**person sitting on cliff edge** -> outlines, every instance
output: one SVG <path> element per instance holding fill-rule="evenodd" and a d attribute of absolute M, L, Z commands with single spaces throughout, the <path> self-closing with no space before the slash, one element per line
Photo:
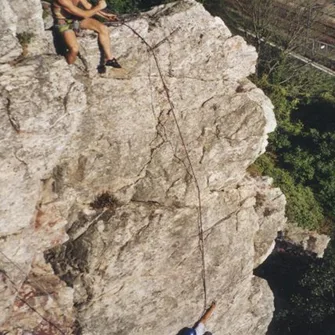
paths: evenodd
<path fill-rule="evenodd" d="M 74 64 L 79 52 L 79 47 L 75 32 L 81 29 L 87 29 L 92 30 L 98 33 L 98 39 L 99 43 L 102 48 L 106 60 L 105 65 L 117 68 L 121 68 L 121 66 L 113 56 L 112 54 L 108 28 L 103 24 L 97 20 L 92 18 L 92 16 L 97 15 L 111 21 L 117 20 L 116 15 L 102 12 L 107 6 L 106 1 L 104 0 L 99 0 L 98 4 L 94 7 L 86 0 L 52 0 L 52 11 L 54 19 L 54 27 L 63 37 L 68 50 L 66 57 L 68 64 Z M 84 9 L 78 7 L 81 5 Z"/>

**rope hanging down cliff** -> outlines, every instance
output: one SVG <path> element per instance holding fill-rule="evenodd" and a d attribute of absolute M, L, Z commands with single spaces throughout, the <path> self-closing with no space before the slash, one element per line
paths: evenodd
<path fill-rule="evenodd" d="M 121 20 L 117 21 L 108 21 L 104 23 L 108 26 L 120 26 L 124 25 L 134 33 L 147 47 L 149 51 L 152 55 L 154 59 L 165 94 L 167 98 L 168 103 L 170 106 L 170 112 L 172 113 L 175 124 L 183 147 L 185 152 L 186 158 L 189 164 L 190 170 L 184 165 L 187 172 L 193 178 L 197 193 L 198 203 L 198 226 L 199 248 L 201 254 L 202 272 L 202 281 L 204 300 L 204 313 L 208 307 L 207 302 L 207 290 L 206 267 L 205 255 L 204 236 L 202 213 L 202 208 L 200 187 L 195 173 L 185 141 L 179 124 L 176 116 L 175 109 L 174 105 L 171 99 L 169 89 L 165 81 L 159 62 L 155 53 L 154 48 L 155 48 L 162 43 L 162 41 L 157 44 L 153 47 L 146 41 L 144 37 L 140 34 L 133 28 L 126 23 L 134 19 L 139 16 L 135 14 L 129 14 L 121 17 L 118 13 L 116 13 L 118 18 Z M 178 30 L 178 27 L 168 36 L 162 40 L 164 41 Z M 108 5 L 104 11 L 109 13 L 113 11 L 111 11 Z"/>
<path fill-rule="evenodd" d="M 130 26 L 124 22 L 121 23 L 131 30 L 136 36 L 140 38 L 142 42 L 146 45 L 153 56 L 163 87 L 166 96 L 170 107 L 170 111 L 173 116 L 174 121 L 183 147 L 185 152 L 186 158 L 189 164 L 190 172 L 185 165 L 187 171 L 193 178 L 197 193 L 198 203 L 198 225 L 199 247 L 201 255 L 202 271 L 202 280 L 204 299 L 204 312 L 207 308 L 207 291 L 206 268 L 204 239 L 204 237 L 201 195 L 200 187 L 195 173 L 185 141 L 179 124 L 176 116 L 175 109 L 174 105 L 171 99 L 169 90 L 165 82 L 159 62 L 152 46 L 134 29 Z"/>

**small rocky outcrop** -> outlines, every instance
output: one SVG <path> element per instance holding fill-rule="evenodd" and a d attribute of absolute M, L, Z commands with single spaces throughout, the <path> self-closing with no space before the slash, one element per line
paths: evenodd
<path fill-rule="evenodd" d="M 322 258 L 330 240 L 329 236 L 323 234 L 319 234 L 315 232 L 305 230 L 291 223 L 291 224 L 285 226 L 284 230 L 281 235 L 281 239 L 287 243 L 300 247 L 307 253 L 305 254 L 314 255 L 319 258 Z"/>
<path fill-rule="evenodd" d="M 263 262 L 273 248 L 275 238 L 285 222 L 285 200 L 280 190 L 272 187 L 269 179 L 249 176 L 245 169 L 266 149 L 267 135 L 276 126 L 271 103 L 261 90 L 254 86 L 247 78 L 255 69 L 257 52 L 240 37 L 232 35 L 220 18 L 213 17 L 198 3 L 189 0 L 158 7 L 130 22 L 110 29 L 114 52 L 125 69 L 122 73 L 115 70 L 103 76 L 97 74 L 99 51 L 95 35 L 89 33 L 80 38 L 81 60 L 71 67 L 55 52 L 50 31 L 35 37 L 25 58 L 9 64 L 18 53 L 1 53 L 0 148 L 2 163 L 0 170 L 1 203 L 0 212 L 0 286 L 1 330 L 10 334 L 50 334 L 78 332 L 85 334 L 173 334 L 186 325 L 192 325 L 203 310 L 204 300 L 202 254 L 199 249 L 199 209 L 202 217 L 208 303 L 217 299 L 218 307 L 208 326 L 217 334 L 265 334 L 273 313 L 273 296 L 265 280 L 253 276 L 253 269 Z M 18 23 L 13 22 L 11 33 L 13 44 Z"/>

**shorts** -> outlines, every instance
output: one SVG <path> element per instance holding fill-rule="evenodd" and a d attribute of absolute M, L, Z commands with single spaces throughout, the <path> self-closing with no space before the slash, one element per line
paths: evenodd
<path fill-rule="evenodd" d="M 55 28 L 57 32 L 61 33 L 61 34 L 69 30 L 71 30 L 75 32 L 75 33 L 79 33 L 80 31 L 80 21 L 78 20 L 67 20 L 67 22 L 60 24 L 55 24 L 54 27 Z"/>

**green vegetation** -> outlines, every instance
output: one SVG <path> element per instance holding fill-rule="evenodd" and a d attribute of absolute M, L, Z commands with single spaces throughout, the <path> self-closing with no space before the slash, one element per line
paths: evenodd
<path fill-rule="evenodd" d="M 24 33 L 18 33 L 16 36 L 19 42 L 23 48 L 27 47 L 31 40 L 34 36 L 34 34 L 32 33 L 26 32 L 22 32 Z"/>
<path fill-rule="evenodd" d="M 140 0 L 116 0 L 110 1 L 112 0 L 107 0 L 108 8 L 109 9 L 113 10 L 114 12 L 122 14 L 124 13 L 128 13 L 136 11 L 138 11 L 139 5 Z"/>
<path fill-rule="evenodd" d="M 155 6 L 169 1 L 155 0 L 106 0 L 109 9 L 116 13 L 121 14 L 135 13 L 139 11 L 150 9 L 153 6 Z"/>
<path fill-rule="evenodd" d="M 289 56 L 280 55 L 278 64 L 275 69 L 270 71 L 269 63 L 273 64 L 273 50 L 268 52 L 269 47 L 263 46 L 261 59 L 258 68 L 258 75 L 253 78 L 254 82 L 263 89 L 273 102 L 278 125 L 276 131 L 270 136 L 268 151 L 255 162 L 253 170 L 273 177 L 275 185 L 280 187 L 286 196 L 287 200 L 287 216 L 291 222 L 296 222 L 302 227 L 329 233 L 333 235 L 335 231 L 335 209 L 333 205 L 335 201 L 335 78 L 315 69 L 308 65 L 303 65 Z M 334 301 L 335 283 L 335 242 L 328 247 L 324 260 L 310 260 L 310 265 L 304 268 L 301 278 L 296 283 L 292 284 L 291 292 L 286 297 L 285 307 L 280 307 L 274 319 L 274 328 L 272 334 L 281 334 L 285 333 L 296 334 L 334 334 L 335 305 Z"/>
<path fill-rule="evenodd" d="M 320 230 L 334 228 L 329 226 L 329 222 L 334 221 L 335 215 L 335 210 L 332 205 L 335 201 L 335 79 L 307 65 L 302 66 L 290 57 L 286 57 L 274 72 L 269 74 L 264 66 L 259 71 L 259 77 L 253 77 L 254 82 L 266 92 L 273 102 L 278 126 L 276 130 L 270 137 L 268 152 L 255 162 L 255 167 L 260 173 L 268 175 L 274 178 L 275 185 L 280 187 L 287 197 L 287 214 L 290 221 L 296 222 L 302 227 Z M 264 64 L 260 63 L 260 68 Z"/>
<path fill-rule="evenodd" d="M 269 268 L 274 267 L 278 270 L 283 264 L 292 266 L 290 272 L 285 274 L 280 269 L 273 278 L 267 277 L 281 290 L 281 304 L 275 314 L 271 326 L 271 334 L 290 334 L 295 335 L 305 334 L 318 335 L 322 334 L 329 335 L 334 334 L 335 328 L 335 306 L 334 302 L 335 276 L 335 243 L 331 242 L 327 250 L 323 259 L 311 258 L 307 256 L 303 256 L 299 259 L 285 255 L 277 255 L 272 258 L 272 264 L 268 264 Z"/>
<path fill-rule="evenodd" d="M 21 57 L 23 57 L 27 56 L 28 52 L 28 46 L 35 34 L 27 32 L 23 32 L 16 35 L 17 38 L 22 47 L 22 52 Z"/>
<path fill-rule="evenodd" d="M 330 317 L 334 316 L 335 312 L 334 296 L 335 278 L 335 246 L 332 242 L 325 255 L 323 260 L 312 264 L 309 270 L 300 281 L 301 287 L 309 292 L 310 292 L 309 299 L 307 299 L 301 295 L 297 295 L 292 298 L 292 302 L 295 306 L 294 311 L 295 317 L 301 318 L 301 320 L 307 320 L 307 323 L 314 324 L 325 322 Z"/>
<path fill-rule="evenodd" d="M 297 222 L 300 226 L 330 233 L 335 227 L 335 172 L 335 78 L 291 57 L 291 51 L 300 51 L 307 35 L 311 36 L 312 28 L 317 24 L 318 14 L 314 9 L 312 0 L 305 0 L 303 9 L 299 8 L 299 15 L 296 11 L 296 7 L 289 6 L 287 1 L 287 7 L 278 7 L 278 2 L 271 0 L 243 0 L 239 1 L 225 0 L 208 0 L 204 3 L 212 13 L 221 16 L 233 31 L 243 35 L 258 50 L 259 56 L 257 72 L 251 79 L 257 86 L 262 88 L 272 101 L 278 125 L 276 131 L 270 135 L 267 153 L 257 160 L 250 170 L 273 177 L 275 185 L 281 188 L 287 199 L 287 215 L 290 221 Z M 275 42 L 278 47 L 270 46 L 269 42 Z"/>

